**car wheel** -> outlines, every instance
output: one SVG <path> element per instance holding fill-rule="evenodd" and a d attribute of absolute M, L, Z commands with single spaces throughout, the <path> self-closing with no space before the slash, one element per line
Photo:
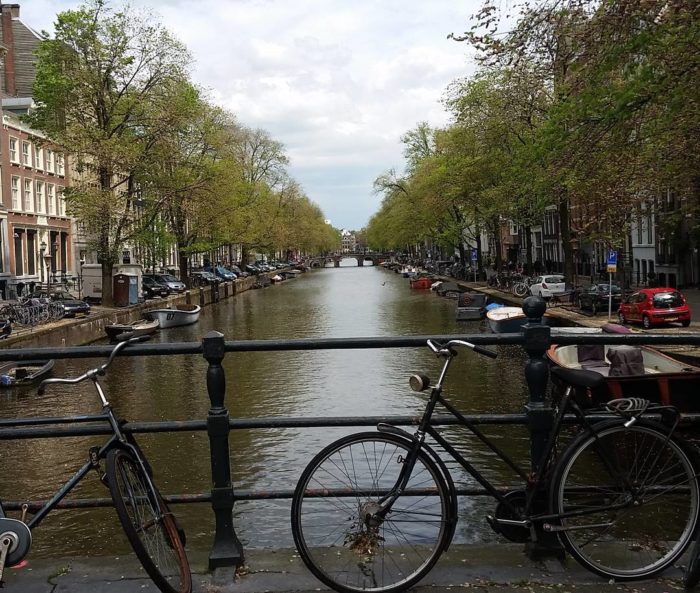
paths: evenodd
<path fill-rule="evenodd" d="M 642 324 L 645 329 L 650 329 L 652 326 L 649 316 L 645 314 L 642 318 Z"/>
<path fill-rule="evenodd" d="M 689 327 L 691 321 L 689 318 L 688 320 L 684 320 L 681 322 L 683 327 Z"/>
<path fill-rule="evenodd" d="M 618 320 L 619 324 L 623 325 L 627 323 L 627 321 L 624 315 L 621 311 L 618 311 Z"/>

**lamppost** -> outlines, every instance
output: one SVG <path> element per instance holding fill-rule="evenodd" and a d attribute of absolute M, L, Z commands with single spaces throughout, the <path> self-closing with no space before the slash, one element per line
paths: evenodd
<path fill-rule="evenodd" d="M 79 298 L 80 299 L 82 299 L 82 287 L 83 271 L 83 267 L 85 263 L 85 259 L 81 258 L 79 261 L 80 268 L 79 266 L 78 284 Z"/>

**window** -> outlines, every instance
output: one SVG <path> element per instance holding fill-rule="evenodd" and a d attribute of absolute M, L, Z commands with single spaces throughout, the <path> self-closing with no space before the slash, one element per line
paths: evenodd
<path fill-rule="evenodd" d="M 20 202 L 20 178 L 12 175 L 11 182 L 12 208 L 14 210 L 20 210 L 21 207 Z"/>
<path fill-rule="evenodd" d="M 55 185 L 46 183 L 46 187 L 48 207 L 48 212 L 51 216 L 56 214 L 55 193 Z"/>
<path fill-rule="evenodd" d="M 19 163 L 18 152 L 18 142 L 17 138 L 10 137 L 9 141 L 9 145 L 10 161 L 14 163 Z"/>
<path fill-rule="evenodd" d="M 35 168 L 40 169 L 38 170 L 43 170 L 44 166 L 43 159 L 43 151 L 40 147 L 34 146 L 34 158 Z"/>
<path fill-rule="evenodd" d="M 647 227 L 646 226 L 647 234 L 647 243 L 651 245 L 652 243 L 653 245 L 653 229 L 652 218 L 651 214 L 649 214 L 646 219 Z"/>
<path fill-rule="evenodd" d="M 65 188 L 63 187 L 57 187 L 58 201 L 58 208 L 57 213 L 61 216 L 65 216 L 65 200 L 63 192 Z"/>
<path fill-rule="evenodd" d="M 36 183 L 36 211 L 39 213 L 44 213 L 46 212 L 44 200 L 44 182 L 37 180 Z"/>
<path fill-rule="evenodd" d="M 15 273 L 16 276 L 24 276 L 24 268 L 23 263 L 24 259 L 23 244 L 23 239 L 24 229 L 14 229 Z"/>
<path fill-rule="evenodd" d="M 33 181 L 30 179 L 24 179 L 24 210 L 27 212 L 34 212 L 33 193 Z"/>
<path fill-rule="evenodd" d="M 31 144 L 28 142 L 22 142 L 22 164 L 27 167 L 32 167 L 32 155 Z"/>
<path fill-rule="evenodd" d="M 60 175 L 64 175 L 64 158 L 63 154 L 57 154 L 56 156 L 56 160 L 57 174 Z"/>
<path fill-rule="evenodd" d="M 54 173 L 54 152 L 50 149 L 46 149 L 46 170 L 51 173 Z"/>

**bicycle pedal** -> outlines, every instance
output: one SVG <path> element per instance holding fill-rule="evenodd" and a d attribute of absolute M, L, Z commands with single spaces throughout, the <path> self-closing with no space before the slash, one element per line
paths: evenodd
<path fill-rule="evenodd" d="M 500 534 L 501 530 L 499 525 L 495 517 L 491 515 L 486 515 L 486 520 L 487 522 L 494 532 Z"/>

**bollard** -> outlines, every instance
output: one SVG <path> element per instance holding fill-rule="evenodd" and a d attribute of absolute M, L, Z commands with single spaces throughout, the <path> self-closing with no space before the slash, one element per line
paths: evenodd
<path fill-rule="evenodd" d="M 539 470 L 538 464 L 547 445 L 554 418 L 554 412 L 546 398 L 549 375 L 549 370 L 545 355 L 551 341 L 551 329 L 542 323 L 542 318 L 546 310 L 546 302 L 540 297 L 530 296 L 523 301 L 523 310 L 528 319 L 523 329 L 525 340 L 524 347 L 529 357 L 525 365 L 525 377 L 529 392 L 529 400 L 526 406 L 530 439 L 531 471 L 533 475 Z M 545 557 L 564 558 L 564 550 L 556 536 L 552 533 L 545 532 L 537 528 L 537 541 L 526 544 L 526 552 L 529 557 L 536 560 Z M 543 513 L 547 508 L 547 491 L 537 493 Z"/>
<path fill-rule="evenodd" d="M 185 303 L 188 305 L 192 304 L 191 303 L 191 294 L 190 290 L 186 290 L 185 293 Z"/>
<path fill-rule="evenodd" d="M 212 330 L 202 340 L 204 357 L 209 364 L 207 372 L 207 389 L 211 405 L 207 419 L 207 430 L 210 442 L 212 482 L 212 507 L 215 517 L 215 537 L 209 557 L 209 570 L 221 567 L 241 566 L 244 561 L 242 546 L 236 535 L 233 525 L 234 492 L 231 480 L 230 462 L 228 436 L 230 431 L 228 410 L 224 407 L 225 387 L 225 374 L 221 363 L 225 354 L 223 334 Z"/>

